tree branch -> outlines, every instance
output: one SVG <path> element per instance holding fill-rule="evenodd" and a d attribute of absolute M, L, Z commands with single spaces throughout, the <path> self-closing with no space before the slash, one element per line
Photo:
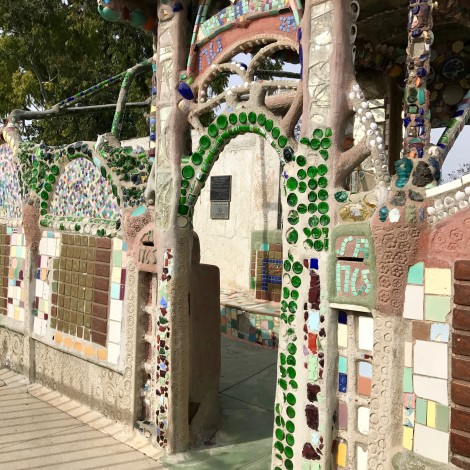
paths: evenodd
<path fill-rule="evenodd" d="M 365 135 L 360 142 L 350 149 L 341 154 L 339 163 L 336 167 L 334 182 L 334 186 L 344 187 L 346 178 L 352 173 L 354 169 L 364 161 L 367 157 L 371 155 L 371 151 L 367 144 L 367 135 Z"/>

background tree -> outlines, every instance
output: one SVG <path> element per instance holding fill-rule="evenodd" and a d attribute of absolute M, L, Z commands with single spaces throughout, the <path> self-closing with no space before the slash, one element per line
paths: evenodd
<path fill-rule="evenodd" d="M 0 116 L 6 116 L 14 108 L 34 110 L 45 109 L 75 93 L 122 71 L 152 55 L 151 37 L 143 31 L 125 25 L 106 22 L 97 13 L 96 0 L 0 0 Z M 113 111 L 103 111 L 79 116 L 66 116 L 33 122 L 25 131 L 27 137 L 35 141 L 43 140 L 49 144 L 67 143 L 76 140 L 95 140 L 97 135 L 111 130 Z M 121 139 L 147 134 L 147 125 L 144 116 L 145 108 L 126 112 Z M 129 94 L 129 101 L 143 101 L 150 95 L 151 71 L 136 78 Z M 120 86 L 115 86 L 85 100 L 82 105 L 111 103 L 116 102 Z"/>

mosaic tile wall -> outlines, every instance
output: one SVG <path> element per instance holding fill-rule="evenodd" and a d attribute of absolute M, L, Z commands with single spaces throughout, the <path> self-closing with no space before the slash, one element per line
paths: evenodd
<path fill-rule="evenodd" d="M 256 249 L 251 251 L 250 285 L 254 288 L 255 298 L 258 299 L 280 302 L 281 298 L 282 280 L 282 243 L 262 243 L 257 245 Z"/>
<path fill-rule="evenodd" d="M 452 366 L 451 399 L 453 404 L 451 411 L 450 449 L 453 455 L 451 459 L 452 463 L 461 468 L 468 468 L 468 458 L 470 458 L 470 334 L 470 287 L 470 260 L 460 260 L 455 263 L 454 274 L 454 298 L 455 306 L 452 317 Z"/>
<path fill-rule="evenodd" d="M 25 237 L 22 228 L 7 228 L 7 234 L 10 234 L 10 264 L 8 274 L 8 297 L 7 316 L 23 322 L 24 318 L 24 301 L 25 295 L 24 282 L 24 278 L 26 263 L 26 256 Z"/>
<path fill-rule="evenodd" d="M 120 209 L 113 191 L 111 183 L 101 175 L 99 168 L 89 161 L 84 158 L 79 158 L 69 163 L 61 175 L 57 184 L 53 200 L 50 207 L 50 213 L 59 216 L 68 216 L 72 214 L 77 217 L 85 217 L 109 219 L 117 219 L 120 215 Z"/>
<path fill-rule="evenodd" d="M 0 181 L 0 218 L 22 218 L 22 201 L 18 176 L 18 167 L 13 161 L 13 155 L 9 146 L 5 144 L 0 146 L 0 173 L 2 177 Z"/>
<path fill-rule="evenodd" d="M 369 422 L 370 414 L 370 401 L 372 385 L 372 361 L 373 339 L 373 317 L 355 312 L 338 311 L 338 376 L 337 383 L 339 400 L 338 405 L 338 439 L 335 445 L 336 463 L 339 469 L 351 468 L 351 464 L 355 462 L 355 469 L 360 470 L 367 470 Z"/>
<path fill-rule="evenodd" d="M 88 357 L 93 357 L 116 364 L 119 358 L 122 320 L 126 273 L 126 245 L 119 239 L 102 238 L 44 232 L 40 243 L 36 284 L 34 331 L 36 335 L 51 337 L 55 342 L 78 352 L 82 352 Z"/>
<path fill-rule="evenodd" d="M 0 314 L 7 316 L 8 294 L 8 285 L 9 263 L 10 240 L 10 236 L 7 232 L 7 227 L 3 225 L 0 225 Z"/>
<path fill-rule="evenodd" d="M 219 29 L 225 29 L 229 24 L 238 20 L 242 20 L 247 14 L 255 12 L 265 12 L 271 14 L 279 10 L 289 7 L 289 3 L 284 0 L 256 0 L 254 1 L 242 0 L 230 6 L 221 10 L 216 14 L 201 24 L 197 39 L 197 43 L 208 37 L 214 35 Z"/>
<path fill-rule="evenodd" d="M 279 335 L 279 315 L 267 315 L 251 312 L 236 308 L 221 305 L 220 314 L 221 312 L 221 333 L 231 337 L 247 341 L 271 348 L 276 348 Z"/>
<path fill-rule="evenodd" d="M 403 317 L 412 320 L 412 340 L 405 342 L 403 378 L 403 446 L 416 453 L 440 462 L 447 463 L 449 449 L 448 346 L 450 330 L 445 320 L 451 309 L 451 269 L 427 268 L 422 261 L 409 268 Z"/>

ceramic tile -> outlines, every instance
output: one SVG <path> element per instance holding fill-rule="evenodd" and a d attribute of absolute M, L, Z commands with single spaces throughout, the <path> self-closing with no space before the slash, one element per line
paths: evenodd
<path fill-rule="evenodd" d="M 360 445 L 356 445 L 356 470 L 368 470 L 368 453 L 367 448 L 364 447 Z"/>
<path fill-rule="evenodd" d="M 451 311 L 451 302 L 450 297 L 439 296 L 433 295 L 425 295 L 425 319 L 430 321 L 445 322 L 447 314 Z"/>
<path fill-rule="evenodd" d="M 435 428 L 436 426 L 436 403 L 432 401 L 428 401 L 427 404 L 427 412 L 426 425 L 429 427 Z"/>
<path fill-rule="evenodd" d="M 348 344 L 348 328 L 346 324 L 338 324 L 338 347 L 347 348 Z"/>
<path fill-rule="evenodd" d="M 438 404 L 436 406 L 436 428 L 441 431 L 446 432 L 450 431 L 449 430 L 449 407 Z"/>
<path fill-rule="evenodd" d="M 409 427 L 403 427 L 403 446 L 405 449 L 412 450 L 413 448 L 413 439 L 414 429 Z"/>
<path fill-rule="evenodd" d="M 448 342 L 449 338 L 449 325 L 445 324 L 443 324 L 435 323 L 431 325 L 430 338 L 431 340 L 435 341 L 444 342 Z"/>
<path fill-rule="evenodd" d="M 413 378 L 414 390 L 417 396 L 423 398 L 435 401 L 444 405 L 448 405 L 448 387 L 447 380 L 443 379 L 427 377 L 414 374 Z"/>
<path fill-rule="evenodd" d="M 420 286 L 412 285 L 407 285 L 405 291 L 405 299 L 403 315 L 404 318 L 419 320 L 423 320 L 424 302 L 424 287 Z"/>
<path fill-rule="evenodd" d="M 446 295 L 451 295 L 451 270 L 449 269 L 425 268 L 425 294 Z"/>
<path fill-rule="evenodd" d="M 416 340 L 414 347 L 413 361 L 414 367 L 414 372 L 417 374 L 446 379 L 448 375 L 448 351 L 447 344 L 434 342 Z"/>
<path fill-rule="evenodd" d="M 412 284 L 423 285 L 424 279 L 424 264 L 423 262 L 419 262 L 409 268 L 408 275 L 408 283 Z"/>
<path fill-rule="evenodd" d="M 347 466 L 347 444 L 344 442 L 340 442 L 338 445 L 336 462 L 338 466 L 345 467 Z"/>
<path fill-rule="evenodd" d="M 410 368 L 404 368 L 403 371 L 403 392 L 413 393 L 413 380 L 412 369 Z"/>
<path fill-rule="evenodd" d="M 373 320 L 371 317 L 359 316 L 358 323 L 358 348 L 363 350 L 372 351 L 373 347 Z"/>
<path fill-rule="evenodd" d="M 420 423 L 421 424 L 426 424 L 427 420 L 427 400 L 421 399 L 423 398 L 417 398 L 416 403 L 416 422 Z"/>
<path fill-rule="evenodd" d="M 361 406 L 357 408 L 357 423 L 358 431 L 366 436 L 369 432 L 369 425 L 370 413 L 370 409 L 366 407 Z"/>
<path fill-rule="evenodd" d="M 448 462 L 449 443 L 449 434 L 437 430 L 420 424 L 416 424 L 414 432 L 414 442 L 413 449 L 416 453 L 424 456 L 428 458 L 439 462 L 446 463 Z"/>
<path fill-rule="evenodd" d="M 409 427 L 414 427 L 415 419 L 415 412 L 416 411 L 411 408 L 404 407 L 403 410 L 403 425 Z"/>
<path fill-rule="evenodd" d="M 404 347 L 404 366 L 407 367 L 412 367 L 412 343 L 410 342 L 405 342 Z"/>

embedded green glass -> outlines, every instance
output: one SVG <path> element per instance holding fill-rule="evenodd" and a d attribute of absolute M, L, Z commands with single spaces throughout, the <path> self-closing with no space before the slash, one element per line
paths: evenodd
<path fill-rule="evenodd" d="M 326 177 L 320 177 L 318 180 L 318 184 L 320 188 L 324 188 L 327 187 L 328 183 L 328 181 Z"/>
<path fill-rule="evenodd" d="M 310 145 L 310 146 L 312 150 L 316 150 L 320 149 L 321 143 L 321 141 L 315 138 L 311 140 Z"/>
<path fill-rule="evenodd" d="M 307 184 L 303 181 L 299 183 L 298 190 L 300 193 L 304 193 L 307 189 Z"/>
<path fill-rule="evenodd" d="M 320 238 L 322 233 L 320 228 L 316 227 L 312 229 L 312 236 L 316 239 Z"/>
<path fill-rule="evenodd" d="M 208 149 L 210 147 L 211 141 L 210 137 L 206 136 L 208 135 L 202 135 L 199 141 L 200 146 L 204 149 Z"/>
<path fill-rule="evenodd" d="M 276 127 L 275 126 L 272 130 L 272 136 L 274 139 L 278 139 L 280 135 L 280 129 Z"/>
<path fill-rule="evenodd" d="M 293 422 L 291 421 L 287 421 L 286 424 L 286 429 L 291 433 L 293 433 L 295 430 L 295 426 Z"/>
<path fill-rule="evenodd" d="M 285 260 L 284 263 L 284 270 L 289 271 L 290 271 L 291 267 L 291 262 L 289 260 Z"/>
<path fill-rule="evenodd" d="M 300 214 L 305 214 L 307 211 L 307 206 L 304 204 L 299 204 L 297 208 Z"/>
<path fill-rule="evenodd" d="M 316 240 L 314 243 L 314 249 L 317 251 L 321 251 L 323 249 L 324 245 L 322 241 L 320 240 Z"/>
<path fill-rule="evenodd" d="M 288 446 L 293 446 L 295 442 L 294 436 L 292 434 L 288 434 L 287 436 L 286 434 L 286 442 L 290 445 Z M 289 416 L 292 418 L 296 417 L 295 416 L 295 412 L 294 411 L 294 416 Z"/>
<path fill-rule="evenodd" d="M 322 164 L 320 164 L 317 169 L 320 176 L 325 176 L 328 170 L 326 165 Z"/>
<path fill-rule="evenodd" d="M 305 179 L 307 175 L 306 171 L 304 169 L 300 169 L 297 173 L 297 177 L 301 180 Z"/>
<path fill-rule="evenodd" d="M 276 438 L 279 440 L 283 440 L 285 436 L 284 431 L 282 429 L 278 428 L 275 432 Z"/>
<path fill-rule="evenodd" d="M 323 189 L 322 189 L 318 191 L 318 198 L 322 201 L 324 201 L 328 199 L 328 194 L 327 190 Z"/>
<path fill-rule="evenodd" d="M 305 166 L 306 162 L 306 158 L 302 155 L 301 155 L 297 157 L 296 161 L 298 165 L 302 167 Z"/>
<path fill-rule="evenodd" d="M 198 152 L 194 152 L 192 155 L 191 160 L 194 165 L 199 165 L 201 164 L 203 159 L 202 155 Z"/>
<path fill-rule="evenodd" d="M 308 196 L 308 200 L 311 202 L 315 202 L 317 199 L 317 195 L 316 193 L 312 191 L 313 192 L 309 192 Z"/>
<path fill-rule="evenodd" d="M 308 206 L 308 212 L 313 214 L 314 213 L 317 211 L 317 204 L 315 203 L 310 203 Z"/>
<path fill-rule="evenodd" d="M 287 242 L 290 244 L 295 244 L 298 240 L 298 232 L 293 228 L 291 228 L 287 230 L 286 235 Z"/>
<path fill-rule="evenodd" d="M 288 205 L 292 207 L 297 205 L 298 199 L 297 195 L 294 193 L 290 193 L 287 197 L 287 201 Z"/>
<path fill-rule="evenodd" d="M 299 274 L 303 271 L 303 266 L 300 262 L 296 261 L 296 263 L 295 261 L 292 267 L 293 267 L 293 269 L 294 273 Z"/>
<path fill-rule="evenodd" d="M 217 136 L 219 132 L 218 126 L 214 124 L 210 124 L 208 128 L 208 132 L 209 136 L 213 137 L 213 138 Z"/>
<path fill-rule="evenodd" d="M 315 215 L 309 218 L 309 224 L 311 227 L 315 227 L 317 226 L 319 222 L 319 218 Z"/>
<path fill-rule="evenodd" d="M 247 121 L 247 117 L 246 113 L 243 112 L 239 114 L 239 119 L 240 123 L 245 124 Z"/>
<path fill-rule="evenodd" d="M 273 128 L 273 124 L 274 125 L 272 120 L 268 119 L 266 122 L 264 128 L 265 126 L 266 130 L 270 132 Z"/>
<path fill-rule="evenodd" d="M 182 176 L 186 179 L 190 179 L 194 176 L 195 172 L 193 167 L 188 165 L 182 168 Z"/>
<path fill-rule="evenodd" d="M 263 114 L 259 114 L 257 120 L 258 124 L 261 124 L 259 125 L 264 126 L 266 122 L 266 116 Z"/>
<path fill-rule="evenodd" d="M 317 180 L 315 179 L 310 179 L 308 182 L 308 187 L 313 190 L 315 190 L 317 188 L 318 184 Z"/>
<path fill-rule="evenodd" d="M 320 202 L 318 206 L 318 209 L 321 214 L 325 214 L 329 210 L 329 206 L 328 203 L 324 202 Z"/>
<path fill-rule="evenodd" d="M 287 188 L 291 191 L 295 190 L 297 188 L 298 184 L 297 180 L 295 178 L 291 177 L 287 180 L 286 184 Z"/>
<path fill-rule="evenodd" d="M 229 116 L 229 120 L 230 124 L 235 125 L 237 123 L 237 119 L 238 119 L 236 114 L 232 113 Z"/>
<path fill-rule="evenodd" d="M 296 400 L 295 396 L 291 393 L 288 393 L 286 397 L 287 402 L 291 405 L 295 405 L 296 401 Z"/>
<path fill-rule="evenodd" d="M 321 141 L 321 145 L 322 149 L 326 149 L 330 148 L 332 143 L 330 138 L 323 138 Z"/>
<path fill-rule="evenodd" d="M 327 215 L 322 215 L 320 218 L 320 224 L 324 226 L 328 225 L 330 222 L 330 217 Z"/>
<path fill-rule="evenodd" d="M 296 225 L 299 221 L 299 216 L 297 211 L 293 210 L 289 212 L 287 221 L 292 225 Z"/>
<path fill-rule="evenodd" d="M 288 141 L 287 137 L 282 135 L 282 136 L 279 137 L 278 141 L 278 145 L 282 148 L 284 148 L 286 145 Z"/>
<path fill-rule="evenodd" d="M 323 131 L 321 129 L 317 128 L 318 129 L 315 129 L 313 133 L 313 137 L 318 138 L 316 139 L 321 139 L 323 136 Z"/>
<path fill-rule="evenodd" d="M 286 446 L 284 450 L 284 453 L 286 457 L 290 459 L 292 458 L 294 453 L 293 452 L 292 448 L 290 446 Z"/>
<path fill-rule="evenodd" d="M 248 115 L 248 120 L 251 124 L 255 124 L 256 122 L 257 117 L 256 113 L 252 112 L 251 111 Z"/>

